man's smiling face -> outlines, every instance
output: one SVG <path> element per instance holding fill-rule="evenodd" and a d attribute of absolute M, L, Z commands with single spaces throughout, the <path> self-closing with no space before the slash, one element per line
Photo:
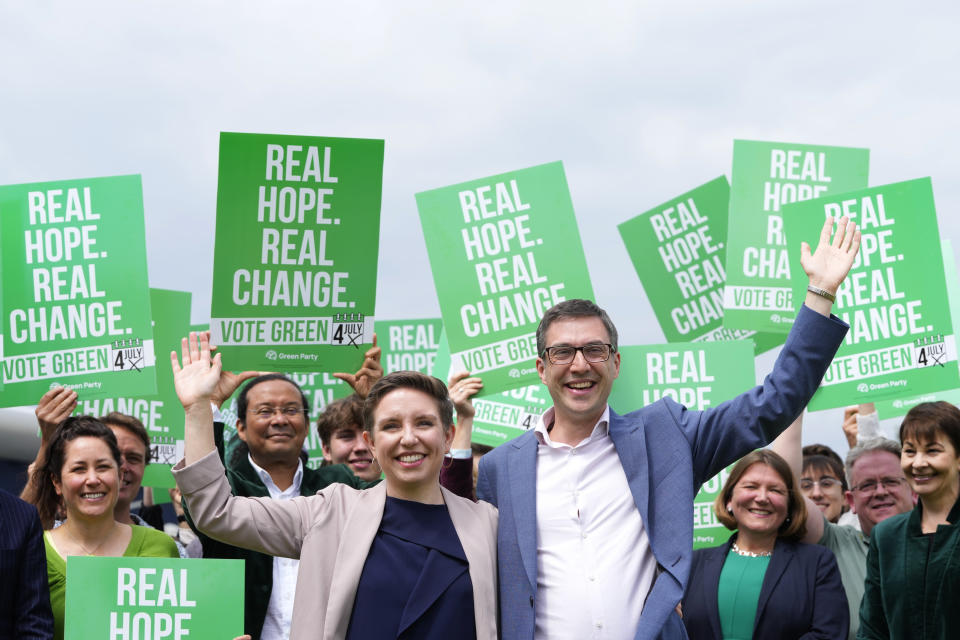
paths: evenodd
<path fill-rule="evenodd" d="M 259 466 L 266 466 L 275 462 L 294 463 L 299 456 L 307 434 L 307 421 L 299 389 L 287 380 L 270 380 L 257 384 L 249 390 L 247 411 L 244 420 L 237 422 L 238 436 L 247 443 L 252 457 Z"/>
<path fill-rule="evenodd" d="M 537 358 L 537 367 L 541 380 L 547 387 L 553 401 L 557 420 L 577 424 L 589 424 L 598 420 L 605 410 L 614 380 L 619 376 L 620 354 L 614 351 L 605 362 L 587 362 L 582 352 L 578 351 L 569 364 L 553 364 L 546 355 Z M 611 338 L 601 319 L 596 316 L 560 318 L 550 324 L 545 333 L 545 345 L 548 349 L 561 346 L 578 347 L 594 344 L 607 344 L 611 342 Z"/>
<path fill-rule="evenodd" d="M 362 436 L 363 430 L 360 425 L 347 424 L 336 429 L 331 436 L 329 444 L 322 444 L 323 455 L 326 460 L 334 464 L 346 464 L 357 477 L 367 481 L 378 480 L 381 476 L 381 470 L 379 465 Z"/>

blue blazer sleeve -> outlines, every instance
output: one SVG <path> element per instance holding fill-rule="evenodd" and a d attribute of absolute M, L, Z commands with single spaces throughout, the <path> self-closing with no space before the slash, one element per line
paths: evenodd
<path fill-rule="evenodd" d="M 690 445 L 694 472 L 694 480 L 697 487 L 750 450 L 765 446 L 779 435 L 802 411 L 820 384 L 846 334 L 848 326 L 836 317 L 827 318 L 803 306 L 770 374 L 766 376 L 762 384 L 714 408 L 702 412 L 692 411 L 674 402 L 668 403 L 675 421 L 683 431 Z"/>

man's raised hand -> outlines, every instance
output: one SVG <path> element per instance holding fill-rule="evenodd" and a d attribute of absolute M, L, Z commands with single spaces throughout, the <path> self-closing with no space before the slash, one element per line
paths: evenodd
<path fill-rule="evenodd" d="M 836 233 L 832 234 L 834 221 L 833 216 L 827 216 L 821 231 L 819 242 L 815 252 L 811 254 L 810 247 L 805 241 L 801 245 L 801 265 L 809 279 L 809 283 L 834 295 L 854 263 L 860 244 L 861 234 L 856 224 L 844 216 L 838 221 Z"/>

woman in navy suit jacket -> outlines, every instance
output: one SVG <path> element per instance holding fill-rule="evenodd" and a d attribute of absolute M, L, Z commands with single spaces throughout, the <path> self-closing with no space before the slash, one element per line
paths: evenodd
<path fill-rule="evenodd" d="M 777 454 L 768 450 L 757 450 L 741 459 L 733 469 L 714 505 L 719 521 L 736 532 L 725 545 L 695 551 L 687 592 L 683 602 L 683 620 L 691 639 L 744 640 L 749 638 L 814 639 L 834 640 L 847 637 L 849 622 L 848 608 L 835 557 L 825 547 L 798 543 L 805 532 L 806 512 L 803 500 L 787 463 Z"/>

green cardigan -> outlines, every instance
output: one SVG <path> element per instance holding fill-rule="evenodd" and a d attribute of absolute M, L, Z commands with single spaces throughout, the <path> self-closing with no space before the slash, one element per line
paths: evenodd
<path fill-rule="evenodd" d="M 198 532 L 202 544 L 203 558 L 241 559 L 245 561 L 245 586 L 244 633 L 249 634 L 254 640 L 258 640 L 263 626 L 272 590 L 273 556 L 233 546 L 213 539 Z M 269 497 L 269 492 L 249 462 L 245 449 L 238 450 L 231 448 L 228 455 L 229 459 L 225 464 L 227 478 L 234 496 L 259 497 Z M 334 465 L 311 470 L 304 464 L 300 495 L 309 496 L 334 483 L 342 483 L 358 489 L 368 488 L 377 482 L 368 483 L 359 479 L 344 465 Z M 215 438 L 220 458 L 224 460 L 223 424 L 215 423 Z M 185 510 L 191 529 L 197 530 L 184 503 Z"/>
<path fill-rule="evenodd" d="M 880 523 L 873 529 L 867 560 L 865 591 L 860 610 L 861 625 L 857 637 L 864 640 L 881 639 L 938 640 L 957 636 L 960 631 L 960 499 L 948 514 L 949 525 L 941 525 L 931 537 L 921 532 L 922 505 L 918 504 L 913 511 L 892 517 Z"/>

